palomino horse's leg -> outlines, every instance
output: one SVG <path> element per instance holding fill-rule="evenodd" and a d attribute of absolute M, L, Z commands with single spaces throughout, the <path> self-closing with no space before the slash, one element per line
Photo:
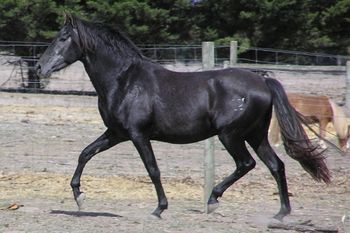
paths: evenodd
<path fill-rule="evenodd" d="M 259 157 L 269 169 L 272 175 L 275 179 L 277 183 L 280 197 L 281 206 L 280 211 L 273 217 L 281 221 L 286 215 L 290 214 L 291 210 L 288 194 L 288 189 L 285 175 L 285 171 L 284 164 L 277 156 L 274 151 L 271 147 L 266 136 L 264 139 L 259 143 L 255 143 L 255 141 L 250 140 L 249 143 L 253 148 Z"/>
<path fill-rule="evenodd" d="M 71 181 L 71 185 L 75 199 L 80 210 L 81 208 L 85 197 L 84 193 L 80 192 L 80 179 L 84 168 L 86 164 L 92 157 L 98 153 L 108 149 L 112 147 L 118 143 L 121 142 L 115 135 L 108 130 L 97 139 L 83 150 L 79 157 L 78 164 L 74 174 Z"/>
<path fill-rule="evenodd" d="M 326 128 L 328 124 L 330 121 L 327 119 L 322 118 L 321 120 L 320 118 L 319 125 L 319 133 L 322 138 L 320 139 L 319 144 L 322 149 L 326 149 L 327 147 L 326 143 L 324 142 L 323 138 L 325 138 L 326 134 Z"/>
<path fill-rule="evenodd" d="M 208 201 L 209 212 L 214 211 L 218 206 L 218 197 L 221 197 L 227 188 L 228 188 L 235 182 L 242 177 L 252 169 L 254 168 L 256 163 L 246 148 L 245 143 L 243 139 L 229 136 L 230 135 L 220 134 L 219 137 L 220 140 L 228 151 L 235 161 L 236 165 L 236 170 L 232 174 L 225 178 L 222 182 L 215 186 Z"/>
<path fill-rule="evenodd" d="M 157 164 L 152 148 L 151 144 L 149 139 L 144 137 L 143 135 L 134 135 L 131 139 L 139 153 L 141 158 L 148 173 L 155 187 L 158 199 L 158 207 L 154 210 L 155 211 L 151 214 L 159 218 L 161 218 L 161 214 L 164 210 L 168 208 L 168 204 L 167 200 L 162 184 L 161 185 L 160 171 Z"/>
<path fill-rule="evenodd" d="M 269 133 L 269 139 L 272 144 L 276 146 L 279 146 L 281 143 L 281 138 L 280 129 L 275 113 L 273 112 L 270 124 Z"/>

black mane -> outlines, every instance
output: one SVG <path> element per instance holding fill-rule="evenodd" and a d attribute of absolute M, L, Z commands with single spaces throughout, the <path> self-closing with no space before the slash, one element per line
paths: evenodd
<path fill-rule="evenodd" d="M 72 15 L 73 28 L 78 31 L 79 39 L 79 44 L 84 51 L 94 51 L 99 46 L 103 46 L 107 51 L 121 53 L 125 56 L 132 58 L 144 58 L 141 51 L 139 49 L 121 30 L 117 28 L 115 29 L 109 28 L 101 24 L 102 23 L 89 22 Z"/>

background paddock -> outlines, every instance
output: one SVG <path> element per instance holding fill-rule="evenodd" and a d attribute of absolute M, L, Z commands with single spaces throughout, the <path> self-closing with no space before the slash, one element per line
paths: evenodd
<path fill-rule="evenodd" d="M 267 169 L 256 157 L 257 167 L 226 192 L 222 200 L 222 204 L 215 214 L 209 215 L 203 214 L 203 142 L 185 145 L 176 145 L 152 142 L 162 175 L 165 190 L 169 199 L 169 210 L 163 214 L 163 221 L 149 221 L 149 213 L 154 205 L 155 197 L 152 184 L 134 147 L 129 143 L 123 143 L 93 158 L 92 162 L 88 163 L 82 180 L 84 189 L 88 194 L 84 212 L 78 217 L 77 209 L 71 194 L 69 183 L 81 150 L 105 130 L 96 107 L 96 97 L 90 96 L 31 94 L 0 92 L 0 155 L 1 159 L 0 174 L 0 202 L 1 208 L 0 231 L 59 231 L 63 228 L 68 232 L 89 232 L 93 229 L 103 232 L 111 232 L 117 227 L 128 232 L 151 232 L 159 229 L 164 232 L 267 232 L 268 216 L 272 216 L 279 206 L 275 182 Z M 333 177 L 333 183 L 328 186 L 314 182 L 303 170 L 297 162 L 286 156 L 282 146 L 275 150 L 285 163 L 293 212 L 284 221 L 299 221 L 310 220 L 316 224 L 337 226 L 342 233 L 350 228 L 349 218 L 342 224 L 342 217 L 350 213 L 349 197 L 350 187 L 350 157 L 340 155 L 330 148 L 327 161 Z M 278 75 L 279 71 L 274 74 L 284 85 L 288 91 L 299 91 L 305 93 L 323 93 L 341 101 L 345 91 L 345 80 L 340 72 L 310 73 L 292 71 L 289 76 Z M 215 157 L 216 161 L 216 182 L 234 170 L 234 163 L 220 143 L 216 143 Z M 9 204 L 16 203 L 24 205 L 16 211 L 4 210 Z M 272 229 L 268 232 L 280 232 Z"/>

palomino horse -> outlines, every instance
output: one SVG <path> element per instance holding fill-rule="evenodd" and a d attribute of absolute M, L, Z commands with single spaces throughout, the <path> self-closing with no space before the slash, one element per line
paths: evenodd
<path fill-rule="evenodd" d="M 155 140 L 180 144 L 196 142 L 217 135 L 236 163 L 236 170 L 213 189 L 207 205 L 214 208 L 218 206 L 218 198 L 222 196 L 225 190 L 255 167 L 255 161 L 246 147 L 245 142 L 249 143 L 260 159 L 266 164 L 276 181 L 280 194 L 281 208 L 274 218 L 281 219 L 291 211 L 283 162 L 278 158 L 268 141 L 268 131 L 273 105 L 276 110 L 277 117 L 282 130 L 282 135 L 287 153 L 299 162 L 306 171 L 315 179 L 330 183 L 330 175 L 324 160 L 323 151 L 318 150 L 308 138 L 301 124 L 302 120 L 289 103 L 282 85 L 276 79 L 266 78 L 252 72 L 240 69 L 229 69 L 198 72 L 173 72 L 144 57 L 136 46 L 120 31 L 107 29 L 99 24 L 86 21 L 72 15 L 66 15 L 65 23 L 54 40 L 41 57 L 36 66 L 37 73 L 41 76 L 49 76 L 52 72 L 60 70 L 78 60 L 82 62 L 97 93 L 99 110 L 107 130 L 97 139 L 83 150 L 79 157 L 79 162 L 71 182 L 74 198 L 80 208 L 85 196 L 80 190 L 80 179 L 86 163 L 96 154 L 130 139 L 138 151 L 143 162 L 155 187 L 158 199 L 158 205 L 153 214 L 158 217 L 169 205 L 161 181 L 160 174 L 150 141 Z"/>
<path fill-rule="evenodd" d="M 325 138 L 327 132 L 326 128 L 328 124 L 332 122 L 338 139 L 339 146 L 342 151 L 346 151 L 346 144 L 349 138 L 349 133 L 348 129 L 350 124 L 350 120 L 346 116 L 343 108 L 342 108 L 329 99 L 327 96 L 321 95 L 308 95 L 297 93 L 287 93 L 288 99 L 292 106 L 300 113 L 304 116 L 308 124 L 319 123 L 319 133 L 321 138 Z M 279 130 L 278 123 L 273 115 L 270 126 L 270 130 L 269 137 L 271 142 L 277 146 L 280 142 L 280 134 Z"/>

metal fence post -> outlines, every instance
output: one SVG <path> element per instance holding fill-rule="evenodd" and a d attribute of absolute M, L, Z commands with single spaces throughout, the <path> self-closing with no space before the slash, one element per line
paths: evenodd
<path fill-rule="evenodd" d="M 214 138 L 212 137 L 210 138 L 205 140 L 204 161 L 204 202 L 205 212 L 208 213 L 208 207 L 207 203 L 211 194 L 212 190 L 214 186 L 215 178 L 215 172 L 214 149 Z M 202 45 L 202 62 L 203 68 L 204 70 L 211 69 L 214 67 L 214 43 L 212 42 L 203 42 Z"/>

